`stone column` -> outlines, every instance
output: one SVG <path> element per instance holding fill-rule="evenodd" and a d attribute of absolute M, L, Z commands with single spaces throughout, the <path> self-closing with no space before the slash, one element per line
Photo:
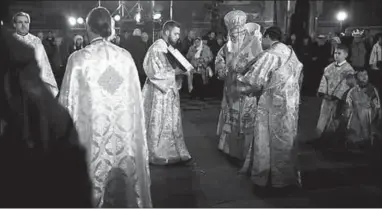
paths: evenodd
<path fill-rule="evenodd" d="M 292 14 L 293 14 L 295 10 L 296 2 L 298 0 L 288 0 L 287 3 L 287 15 L 285 19 L 286 19 L 286 34 L 290 35 L 291 20 Z"/>
<path fill-rule="evenodd" d="M 313 37 L 316 35 L 318 26 L 318 22 L 319 18 L 322 13 L 323 6 L 323 2 L 322 0 L 320 1 L 310 1 L 310 6 L 309 23 L 309 34 Z"/>
<path fill-rule="evenodd" d="M 287 32 L 287 25 L 286 27 L 287 22 L 286 22 L 288 10 L 287 12 L 287 6 L 289 2 L 290 1 L 279 1 L 275 0 L 274 3 L 274 19 L 275 25 L 277 25 L 282 30 L 283 34 L 286 34 Z"/>
<path fill-rule="evenodd" d="M 277 2 L 273 1 L 264 1 L 264 10 L 262 13 L 263 26 L 266 28 L 267 28 L 275 24 L 277 24 L 276 17 L 277 19 L 277 15 L 275 15 L 276 11 L 275 3 Z"/>

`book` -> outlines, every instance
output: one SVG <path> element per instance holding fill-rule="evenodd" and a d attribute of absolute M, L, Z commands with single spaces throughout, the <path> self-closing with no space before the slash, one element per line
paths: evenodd
<path fill-rule="evenodd" d="M 191 65 L 191 63 L 179 52 L 180 51 L 174 48 L 174 47 L 170 45 L 168 48 L 169 53 L 176 59 L 177 63 L 179 63 L 181 66 L 180 70 L 181 69 L 186 72 L 189 72 L 195 68 Z"/>

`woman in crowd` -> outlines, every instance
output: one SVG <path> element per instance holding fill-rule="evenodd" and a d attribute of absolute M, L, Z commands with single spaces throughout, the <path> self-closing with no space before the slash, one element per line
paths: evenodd
<path fill-rule="evenodd" d="M 84 48 L 84 38 L 80 35 L 75 35 L 74 39 L 72 40 L 74 41 L 72 47 L 69 48 L 69 55 L 76 51 L 81 49 Z"/>
<path fill-rule="evenodd" d="M 207 91 L 206 86 L 209 82 L 209 78 L 212 77 L 213 73 L 210 64 L 213 59 L 213 55 L 209 47 L 199 37 L 195 39 L 194 44 L 190 48 L 188 52 L 186 57 L 191 63 L 195 69 L 189 77 L 190 78 L 189 82 L 192 82 L 193 86 L 193 90 L 191 92 L 191 98 L 199 97 L 203 101 L 205 98 L 205 92 Z"/>

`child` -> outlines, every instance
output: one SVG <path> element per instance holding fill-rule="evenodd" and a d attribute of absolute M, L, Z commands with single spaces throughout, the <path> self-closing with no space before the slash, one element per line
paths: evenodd
<path fill-rule="evenodd" d="M 325 68 L 323 77 L 322 77 L 318 91 L 318 95 L 323 98 L 321 108 L 320 114 L 317 126 L 317 133 L 320 139 L 324 137 L 322 136 L 329 134 L 333 134 L 337 131 L 341 117 L 341 114 L 343 110 L 343 105 L 345 102 L 346 92 L 351 88 L 349 87 L 350 83 L 347 79 L 352 77 L 348 75 L 354 74 L 354 70 L 350 64 L 346 60 L 348 53 L 348 48 L 344 45 L 340 44 L 335 48 L 334 55 L 334 62 L 330 64 Z"/>
<path fill-rule="evenodd" d="M 377 89 L 373 85 L 369 83 L 368 74 L 366 70 L 361 70 L 356 73 L 357 84 L 355 87 L 351 88 L 346 98 L 346 108 L 345 117 L 347 118 L 346 135 L 346 141 L 354 145 L 359 145 L 365 142 L 369 142 L 372 146 L 374 138 L 377 136 L 379 122 L 381 113 L 380 102 Z"/>

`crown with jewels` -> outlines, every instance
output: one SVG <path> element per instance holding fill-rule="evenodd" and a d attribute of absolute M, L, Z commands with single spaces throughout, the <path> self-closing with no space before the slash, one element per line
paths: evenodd
<path fill-rule="evenodd" d="M 352 34 L 353 37 L 361 37 L 363 35 L 364 31 L 365 30 L 361 30 L 357 29 L 353 31 Z"/>
<path fill-rule="evenodd" d="M 234 29 L 244 27 L 244 24 L 245 26 L 247 20 L 247 16 L 246 13 L 240 10 L 233 10 L 225 15 L 224 20 L 226 26 L 229 31 Z"/>

